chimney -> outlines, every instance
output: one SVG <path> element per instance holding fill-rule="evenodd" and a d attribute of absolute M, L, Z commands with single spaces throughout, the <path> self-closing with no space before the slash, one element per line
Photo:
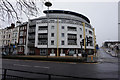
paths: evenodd
<path fill-rule="evenodd" d="M 15 26 L 15 24 L 13 22 L 11 25 L 11 28 L 14 28 Z"/>
<path fill-rule="evenodd" d="M 18 21 L 16 22 L 16 26 L 20 25 L 21 23 L 22 22 Z"/>

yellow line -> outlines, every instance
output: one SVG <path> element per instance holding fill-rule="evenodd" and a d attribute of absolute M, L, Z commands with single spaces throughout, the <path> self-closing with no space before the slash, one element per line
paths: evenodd
<path fill-rule="evenodd" d="M 86 45 L 85 34 L 85 23 L 83 21 L 82 25 L 83 23 L 83 28 L 84 40 L 84 51 L 86 49 Z"/>
<path fill-rule="evenodd" d="M 59 45 L 59 20 L 57 18 L 57 58 L 59 55 L 58 47 Z"/>
<path fill-rule="evenodd" d="M 99 62 L 95 63 L 85 63 L 79 62 L 81 63 L 75 62 L 65 62 L 53 61 L 43 61 L 31 60 L 19 60 L 15 59 L 13 60 L 15 61 L 27 61 L 32 62 L 30 61 L 37 62 L 50 62 L 57 63 L 61 63 L 74 64 L 101 64 Z M 5 59 L 3 60 L 12 60 L 14 59 Z"/>
<path fill-rule="evenodd" d="M 96 63 L 81 63 L 84 64 L 100 64 L 98 62 Z"/>
<path fill-rule="evenodd" d="M 95 34 L 95 29 L 93 27 L 94 39 L 94 47 L 95 57 L 96 55 L 96 40 L 95 37 L 96 39 Z"/>

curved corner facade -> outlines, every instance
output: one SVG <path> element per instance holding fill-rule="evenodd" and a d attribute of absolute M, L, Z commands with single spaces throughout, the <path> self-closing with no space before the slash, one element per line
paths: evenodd
<path fill-rule="evenodd" d="M 74 56 L 78 54 L 81 54 L 82 49 L 86 48 L 85 49 L 87 53 L 92 52 L 94 49 L 94 32 L 92 26 L 91 27 L 89 19 L 81 14 L 75 13 L 75 12 L 59 10 L 48 10 L 50 11 L 45 11 L 43 12 L 47 15 L 42 17 L 41 17 L 37 19 L 31 20 L 29 21 L 28 36 L 27 50 L 27 54 L 35 54 L 43 56 Z M 84 43 L 83 41 L 87 42 L 85 44 L 87 46 L 84 46 Z M 89 38 L 89 43 L 88 41 Z"/>

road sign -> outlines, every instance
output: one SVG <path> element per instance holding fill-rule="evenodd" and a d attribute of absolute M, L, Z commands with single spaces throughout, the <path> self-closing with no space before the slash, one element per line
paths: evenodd
<path fill-rule="evenodd" d="M 15 48 L 15 45 L 12 47 Z"/>

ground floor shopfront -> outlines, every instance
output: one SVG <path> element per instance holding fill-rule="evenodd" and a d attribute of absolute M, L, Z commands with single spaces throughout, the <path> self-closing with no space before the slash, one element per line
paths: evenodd
<path fill-rule="evenodd" d="M 7 54 L 5 55 L 10 55 L 17 54 L 17 46 L 12 46 L 14 45 L 10 46 L 3 46 L 1 50 L 3 52 Z"/>
<path fill-rule="evenodd" d="M 47 48 L 49 49 L 45 48 L 29 48 L 29 50 L 27 54 L 30 55 L 34 55 L 47 56 L 80 56 L 84 53 L 88 54 L 89 55 L 93 55 L 94 53 L 94 49 L 86 49 L 84 52 L 84 49 L 74 48 L 57 48 L 59 49 L 55 48 Z"/>

